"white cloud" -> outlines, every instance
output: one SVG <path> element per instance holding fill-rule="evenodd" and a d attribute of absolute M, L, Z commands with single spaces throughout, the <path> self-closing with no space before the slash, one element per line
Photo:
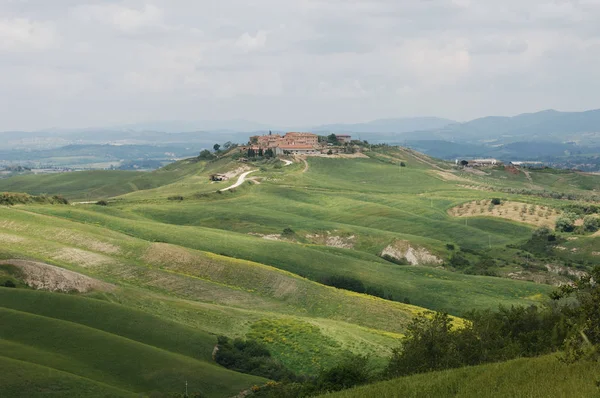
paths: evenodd
<path fill-rule="evenodd" d="M 265 47 L 267 40 L 267 32 L 260 30 L 253 36 L 247 32 L 246 32 L 239 37 L 235 44 L 240 49 L 245 52 L 250 52 L 259 50 Z"/>
<path fill-rule="evenodd" d="M 21 128 L 17 121 L 35 122 L 39 128 L 60 124 L 61 117 L 65 125 L 112 124 L 136 114 L 172 119 L 183 117 L 221 119 L 238 117 L 290 124 L 307 124 L 429 114 L 464 120 L 484 113 L 509 114 L 546 108 L 597 108 L 600 53 L 600 0 L 477 0 L 434 0 L 412 1 L 382 0 L 299 0 L 292 2 L 273 0 L 225 0 L 213 1 L 179 0 L 36 0 L 0 2 L 0 73 L 4 95 L 21 98 L 19 105 L 7 100 L 0 129 Z M 26 117 L 27 105 L 53 108 L 53 120 Z M 33 50 L 46 50 L 42 57 Z M 52 92 L 60 92 L 61 102 Z"/>
<path fill-rule="evenodd" d="M 77 18 L 85 22 L 95 22 L 110 25 L 119 30 L 125 32 L 134 32 L 143 28 L 162 26 L 163 20 L 163 12 L 159 7 L 149 4 L 145 4 L 141 9 L 131 8 L 116 4 L 89 4 L 75 7 L 72 14 Z"/>
<path fill-rule="evenodd" d="M 51 48 L 58 44 L 58 35 L 52 23 L 38 22 L 25 18 L 10 19 L 0 20 L 0 50 L 24 51 L 31 50 L 42 50 Z"/>

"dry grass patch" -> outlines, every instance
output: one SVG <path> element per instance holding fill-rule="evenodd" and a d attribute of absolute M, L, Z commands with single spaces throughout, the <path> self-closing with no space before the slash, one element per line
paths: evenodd
<path fill-rule="evenodd" d="M 448 210 L 448 214 L 454 217 L 472 217 L 481 216 L 496 217 L 525 223 L 539 227 L 546 226 L 550 228 L 554 228 L 557 218 L 561 215 L 561 211 L 547 206 L 533 205 L 520 202 L 504 201 L 497 205 L 493 205 L 490 200 L 479 200 L 470 202 L 464 203 Z"/>
<path fill-rule="evenodd" d="M 435 170 L 431 170 L 430 173 L 441 178 L 442 180 L 447 181 L 453 181 L 466 182 L 470 183 L 471 181 L 465 178 L 456 175 L 450 172 Z"/>
<path fill-rule="evenodd" d="M 9 234 L 1 233 L 0 234 L 0 243 L 9 243 L 7 244 L 21 243 L 25 241 L 26 239 L 19 236 Z"/>
<path fill-rule="evenodd" d="M 52 240 L 55 240 L 85 247 L 87 249 L 98 252 L 109 254 L 116 254 L 120 253 L 120 249 L 118 246 L 92 238 L 88 236 L 85 236 L 78 232 L 67 229 L 57 229 L 51 232 Z"/>
<path fill-rule="evenodd" d="M 85 268 L 106 265 L 111 265 L 115 264 L 115 260 L 107 256 L 100 254 L 76 248 L 62 248 L 55 252 L 51 257 L 55 260 L 63 261 L 67 263 L 80 266 Z"/>

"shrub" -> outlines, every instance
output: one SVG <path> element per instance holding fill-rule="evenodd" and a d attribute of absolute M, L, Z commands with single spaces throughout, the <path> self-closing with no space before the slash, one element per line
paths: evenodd
<path fill-rule="evenodd" d="M 10 280 L 6 280 L 3 285 L 4 287 L 11 288 L 16 288 L 16 286 L 14 282 Z"/>
<path fill-rule="evenodd" d="M 215 159 L 215 155 L 208 150 L 204 149 L 206 150 L 201 151 L 198 157 L 199 160 L 211 160 Z"/>
<path fill-rule="evenodd" d="M 322 372 L 317 379 L 317 389 L 321 391 L 338 391 L 367 383 L 372 379 L 371 372 L 369 365 L 368 357 L 362 356 L 350 355 L 336 366 Z"/>
<path fill-rule="evenodd" d="M 215 354 L 215 361 L 219 364 L 229 369 L 240 372 L 260 376 L 279 381 L 283 380 L 290 381 L 294 381 L 299 378 L 280 362 L 272 357 L 267 347 L 263 343 L 253 340 L 248 340 L 236 339 L 232 341 L 224 335 L 217 338 L 218 346 L 218 350 Z"/>
<path fill-rule="evenodd" d="M 600 218 L 599 218 L 595 216 L 589 215 L 584 218 L 583 225 L 585 231 L 590 232 L 595 232 L 599 230 L 600 228 Z"/>
<path fill-rule="evenodd" d="M 364 283 L 358 279 L 346 276 L 338 275 L 331 275 L 321 279 L 321 283 L 330 286 L 338 288 L 352 291 L 360 293 L 365 293 L 366 289 Z"/>
<path fill-rule="evenodd" d="M 184 199 L 184 197 L 180 195 L 174 195 L 176 196 L 171 196 L 167 198 L 168 200 L 173 201 L 183 201 Z"/>
<path fill-rule="evenodd" d="M 108 202 L 105 200 L 101 200 L 97 202 L 96 201 L 96 205 L 103 206 L 108 206 Z"/>
<path fill-rule="evenodd" d="M 500 205 L 501 203 L 501 199 L 497 198 L 493 198 L 491 201 L 491 204 L 494 205 Z"/>
<path fill-rule="evenodd" d="M 448 243 L 447 245 L 446 243 L 446 248 L 451 251 L 455 250 L 455 245 L 453 244 Z"/>
<path fill-rule="evenodd" d="M 574 223 L 577 217 L 577 216 L 572 213 L 565 213 L 556 220 L 556 228 L 558 231 L 565 232 L 572 232 L 574 229 L 575 225 Z"/>
<path fill-rule="evenodd" d="M 283 229 L 282 234 L 283 236 L 287 236 L 287 237 L 295 235 L 295 231 L 290 228 L 291 227 L 287 227 Z"/>

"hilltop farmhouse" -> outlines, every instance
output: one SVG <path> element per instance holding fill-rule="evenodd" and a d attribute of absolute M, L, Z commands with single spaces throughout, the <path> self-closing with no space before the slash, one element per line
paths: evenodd
<path fill-rule="evenodd" d="M 276 155 L 290 154 L 309 155 L 319 155 L 327 152 L 326 144 L 319 142 L 319 136 L 315 134 L 307 132 L 289 132 L 282 136 L 279 134 L 273 134 L 258 136 L 254 136 L 250 137 L 249 145 L 240 148 L 241 151 L 247 151 L 251 149 L 257 153 L 261 152 L 265 152 L 270 149 Z M 336 136 L 340 144 L 351 144 L 351 136 L 347 135 Z"/>

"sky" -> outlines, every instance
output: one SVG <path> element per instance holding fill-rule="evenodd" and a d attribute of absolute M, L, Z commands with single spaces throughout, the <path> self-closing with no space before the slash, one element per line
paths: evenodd
<path fill-rule="evenodd" d="M 363 122 L 379 118 L 437 116 L 461 121 L 488 115 L 510 115 L 547 109 L 573 111 L 600 108 L 600 0 L 293 0 L 154 0 L 150 1 L 0 0 L 0 130 L 89 127 L 173 120 L 219 120 L 244 119 L 281 126 Z"/>

